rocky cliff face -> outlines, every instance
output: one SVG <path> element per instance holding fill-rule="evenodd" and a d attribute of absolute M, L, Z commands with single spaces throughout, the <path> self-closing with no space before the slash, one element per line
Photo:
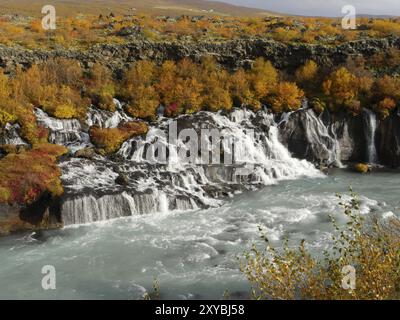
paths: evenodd
<path fill-rule="evenodd" d="M 251 61 L 259 57 L 263 57 L 273 62 L 276 67 L 283 69 L 295 69 L 309 59 L 313 59 L 321 65 L 329 67 L 345 62 L 348 56 L 362 55 L 367 57 L 379 52 L 385 51 L 391 48 L 400 48 L 400 37 L 391 37 L 383 39 L 374 39 L 355 41 L 336 46 L 300 44 L 285 44 L 271 40 L 259 39 L 244 39 L 219 42 L 155 42 L 139 40 L 122 45 L 108 44 L 95 46 L 86 51 L 70 50 L 37 50 L 33 51 L 21 48 L 0 46 L 0 67 L 12 72 L 16 65 L 27 67 L 33 63 L 42 61 L 54 57 L 63 57 L 80 61 L 85 66 L 98 62 L 108 66 L 115 72 L 123 70 L 132 62 L 143 59 L 147 59 L 160 63 L 166 60 L 178 60 L 188 56 L 196 61 L 205 55 L 213 55 L 219 63 L 231 68 L 235 68 L 248 65 Z"/>
<path fill-rule="evenodd" d="M 380 120 L 371 112 L 366 110 L 360 115 L 355 117 L 344 114 L 331 114 L 327 112 L 317 116 L 313 110 L 307 108 L 288 115 L 280 123 L 281 140 L 295 157 L 306 159 L 316 164 L 321 164 L 325 166 L 339 166 L 346 162 L 364 162 L 396 168 L 400 167 L 400 115 L 397 111 L 385 120 Z"/>
<path fill-rule="evenodd" d="M 391 116 L 384 120 L 379 123 L 377 133 L 377 147 L 379 160 L 381 164 L 392 167 L 400 167 L 400 111 L 395 112 Z"/>

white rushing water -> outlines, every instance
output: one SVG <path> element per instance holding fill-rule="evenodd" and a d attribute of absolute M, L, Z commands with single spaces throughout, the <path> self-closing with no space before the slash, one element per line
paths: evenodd
<path fill-rule="evenodd" d="M 14 124 L 6 123 L 3 130 L 2 134 L 0 136 L 0 146 L 1 144 L 8 145 L 27 145 L 27 143 L 21 138 L 20 133 L 19 134 L 21 128 L 19 124 Z"/>
<path fill-rule="evenodd" d="M 312 147 L 314 144 L 321 146 L 327 155 L 328 165 L 334 165 L 337 167 L 343 167 L 341 160 L 341 151 L 339 142 L 336 136 L 334 125 L 332 124 L 328 126 L 324 124 L 320 116 L 317 116 L 313 109 L 308 109 L 305 113 L 307 122 L 305 125 L 306 134 L 307 134 L 308 141 L 312 142 Z"/>
<path fill-rule="evenodd" d="M 50 131 L 49 138 L 49 142 L 52 143 L 66 146 L 68 148 L 73 152 L 88 147 L 93 147 L 87 130 L 92 126 L 98 126 L 102 128 L 115 128 L 122 123 L 134 120 L 124 112 L 122 105 L 117 99 L 113 99 L 117 110 L 114 112 L 98 109 L 94 107 L 89 108 L 88 114 L 85 122 L 82 122 L 77 119 L 59 119 L 51 117 L 41 109 L 38 108 L 34 109 L 38 124 L 42 125 Z"/>
<path fill-rule="evenodd" d="M 377 164 L 378 162 L 378 158 L 376 146 L 376 139 L 377 123 L 377 119 L 376 114 L 372 111 L 368 109 L 364 109 L 363 111 L 364 119 L 364 132 L 367 142 L 367 153 L 366 158 L 369 164 Z"/>
<path fill-rule="evenodd" d="M 75 151 L 83 148 L 92 146 L 89 136 L 85 129 L 82 125 L 79 120 L 75 119 L 58 119 L 51 117 L 41 109 L 35 108 L 35 113 L 38 124 L 42 125 L 49 130 L 49 142 L 52 143 L 62 145 L 68 147 L 71 151 Z"/>
<path fill-rule="evenodd" d="M 333 229 L 328 215 L 332 214 L 339 224 L 345 224 L 346 220 L 338 207 L 338 201 L 335 197 L 335 192 L 346 192 L 350 184 L 360 194 L 362 214 L 374 214 L 382 218 L 390 216 L 399 211 L 400 204 L 398 197 L 400 187 L 397 174 L 392 172 L 363 175 L 338 170 L 324 179 L 302 178 L 297 180 L 283 181 L 277 185 L 267 186 L 257 191 L 247 192 L 227 201 L 219 208 L 173 211 L 163 214 L 136 215 L 90 225 L 70 226 L 62 230 L 22 234 L 0 239 L 0 298 L 57 299 L 141 299 L 146 290 L 151 291 L 153 279 L 158 278 L 162 299 L 221 299 L 227 289 L 233 298 L 248 298 L 251 291 L 250 285 L 241 274 L 237 258 L 255 242 L 262 249 L 263 243 L 257 228 L 261 226 L 273 245 L 280 247 L 282 239 L 289 238 L 290 245 L 297 246 L 303 238 L 315 254 L 320 254 L 328 245 L 329 236 Z M 46 265 L 55 266 L 57 274 L 57 290 L 42 290 L 41 283 L 43 275 L 40 270 Z M 377 189 L 375 185 L 384 185 L 385 189 Z"/>
<path fill-rule="evenodd" d="M 217 207 L 223 204 L 224 199 L 244 190 L 253 190 L 262 186 L 275 184 L 280 181 L 297 179 L 303 177 L 322 177 L 321 173 L 309 162 L 293 158 L 278 139 L 279 133 L 272 116 L 265 112 L 257 114 L 247 110 L 237 110 L 227 116 L 204 112 L 189 117 L 183 116 L 177 119 L 163 119 L 157 124 L 151 127 L 146 137 L 136 137 L 124 143 L 117 154 L 123 160 L 115 163 L 105 159 L 91 160 L 74 159 L 61 164 L 63 172 L 62 180 L 70 196 L 62 205 L 62 214 L 65 225 L 87 223 L 126 216 L 176 210 L 191 210 L 201 207 Z M 233 148 L 223 148 L 217 152 L 218 159 L 209 156 L 209 162 L 204 163 L 204 154 L 198 150 L 206 150 L 207 157 L 215 146 L 201 133 L 204 128 L 215 130 L 224 141 L 235 141 Z M 185 162 L 180 156 L 192 150 L 184 136 L 180 137 L 183 132 L 197 140 L 195 149 L 191 151 L 191 161 Z M 171 130 L 174 126 L 187 128 L 176 133 L 177 137 L 171 138 Z M 119 176 L 124 176 L 125 186 L 119 185 L 116 181 Z M 252 123 L 257 120 L 267 131 L 261 130 Z M 223 150 L 224 157 L 219 158 Z M 176 139 L 176 143 L 169 142 Z M 213 158 L 217 163 L 211 162 Z"/>
<path fill-rule="evenodd" d="M 113 100 L 117 110 L 114 112 L 103 110 L 92 107 L 90 108 L 88 113 L 86 122 L 88 126 L 92 126 L 96 125 L 102 128 L 115 128 L 119 126 L 123 122 L 128 122 L 134 120 L 126 114 L 123 109 L 123 105 L 116 99 Z"/>
<path fill-rule="evenodd" d="M 66 227 L 61 230 L 32 232 L 0 239 L 0 298 L 71 299 L 141 299 L 146 291 L 150 291 L 155 277 L 159 280 L 162 299 L 220 299 L 227 289 L 233 298 L 248 298 L 252 289 L 240 271 L 237 257 L 254 244 L 265 245 L 258 232 L 261 226 L 273 245 L 279 246 L 286 237 L 293 246 L 305 238 L 312 252 L 317 255 L 330 245 L 330 236 L 333 230 L 329 217 L 331 213 L 339 224 L 347 223 L 338 205 L 337 192 L 346 192 L 350 184 L 361 196 L 361 214 L 373 214 L 382 220 L 397 213 L 400 207 L 398 197 L 400 186 L 396 172 L 377 172 L 372 175 L 363 175 L 337 170 L 328 176 L 322 175 L 310 162 L 294 158 L 280 140 L 280 133 L 272 115 L 264 111 L 256 113 L 246 110 L 236 110 L 227 115 L 204 112 L 195 115 L 178 117 L 176 124 L 172 119 L 161 119 L 151 126 L 147 137 L 136 137 L 125 142 L 117 154 L 109 158 L 96 156 L 92 159 L 72 158 L 60 163 L 65 194 L 61 207 L 61 213 Z M 86 135 L 89 126 L 96 125 L 105 128 L 117 127 L 121 123 L 130 120 L 116 100 L 117 112 L 110 112 L 91 108 L 85 124 L 75 120 L 59 120 L 50 117 L 41 110 L 37 110 L 38 121 L 50 129 L 52 142 L 59 142 L 74 150 L 90 145 Z M 325 125 L 320 117 L 305 109 L 308 139 L 325 152 L 330 163 L 340 163 L 340 147 L 333 127 Z M 42 268 L 47 265 L 55 266 L 57 274 L 57 290 L 44 291 L 41 286 Z M 214 140 L 201 135 L 201 129 L 214 130 L 223 138 L 222 147 L 216 155 Z M 21 142 L 18 138 L 18 127 L 9 128 L 11 141 Z M 205 154 L 193 151 L 189 143 L 197 135 L 197 145 Z M 177 144 L 172 143 L 169 129 L 177 126 Z M 373 118 L 368 118 L 370 136 L 374 137 Z M 286 114 L 279 124 L 289 121 L 291 114 Z M 216 163 L 204 162 L 204 155 L 208 160 L 213 159 Z M 375 185 L 385 185 L 384 189 L 377 189 Z"/>

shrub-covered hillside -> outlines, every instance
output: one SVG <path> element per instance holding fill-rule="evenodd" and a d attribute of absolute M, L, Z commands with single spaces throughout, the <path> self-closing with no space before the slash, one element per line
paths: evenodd
<path fill-rule="evenodd" d="M 145 39 L 157 41 L 196 41 L 200 40 L 213 41 L 220 41 L 234 39 L 243 39 L 253 37 L 278 40 L 282 42 L 317 43 L 334 45 L 351 40 L 386 37 L 392 35 L 400 36 L 400 23 L 399 18 L 385 19 L 373 19 L 365 17 L 358 18 L 358 30 L 343 30 L 340 19 L 324 18 L 283 17 L 237 17 L 201 15 L 197 16 L 160 16 L 140 13 L 134 14 L 128 12 L 124 15 L 116 15 L 111 12 L 106 11 L 99 15 L 71 15 L 57 20 L 57 30 L 43 31 L 41 24 L 41 17 L 26 17 L 7 15 L 0 17 L 0 43 L 7 45 L 20 45 L 30 48 L 70 48 L 74 47 L 87 48 L 92 45 L 100 43 L 125 43 L 135 39 Z"/>

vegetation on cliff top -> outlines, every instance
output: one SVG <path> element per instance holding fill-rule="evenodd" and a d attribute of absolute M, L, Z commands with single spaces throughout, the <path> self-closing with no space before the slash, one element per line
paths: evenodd
<path fill-rule="evenodd" d="M 391 35 L 400 35 L 400 18 L 382 19 L 371 19 L 367 17 L 357 18 L 358 30 L 343 30 L 340 18 L 272 17 L 234 17 L 202 16 L 184 16 L 172 17 L 141 14 L 135 15 L 115 15 L 108 12 L 101 15 L 81 15 L 58 18 L 56 30 L 48 31 L 42 30 L 40 18 L 15 16 L 9 15 L 0 17 L 0 43 L 7 45 L 17 44 L 30 48 L 68 48 L 77 47 L 84 48 L 101 43 L 125 43 L 135 39 L 146 39 L 158 41 L 169 41 L 180 40 L 197 41 L 201 40 L 214 41 L 255 37 L 287 42 L 334 44 L 360 39 L 385 37 Z"/>

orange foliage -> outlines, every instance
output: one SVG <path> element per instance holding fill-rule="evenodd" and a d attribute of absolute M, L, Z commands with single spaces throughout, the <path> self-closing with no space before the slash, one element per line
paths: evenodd
<path fill-rule="evenodd" d="M 301 106 L 302 99 L 304 98 L 304 92 L 300 89 L 299 89 L 295 83 L 287 82 L 283 82 L 278 84 L 275 94 L 270 98 L 270 102 L 275 113 L 279 113 L 291 111 L 296 110 Z"/>
<path fill-rule="evenodd" d="M 117 128 L 102 128 L 95 126 L 91 127 L 89 131 L 90 136 L 92 141 L 95 146 L 99 148 L 104 149 L 106 153 L 112 153 L 117 151 L 121 146 L 124 141 L 138 135 L 142 135 L 147 133 L 148 129 L 147 125 L 143 122 L 129 122 L 122 125 Z"/>
<path fill-rule="evenodd" d="M 66 148 L 56 145 L 42 144 L 36 146 L 31 150 L 16 154 L 10 154 L 0 160 L 0 202 L 6 203 L 10 203 L 28 204 L 38 200 L 43 193 L 47 192 L 54 196 L 59 196 L 64 192 L 59 178 L 61 173 L 56 164 L 57 158 L 68 151 Z"/>
<path fill-rule="evenodd" d="M 357 81 L 356 77 L 352 74 L 346 69 L 346 68 L 342 67 L 337 70 L 333 72 L 323 84 L 322 86 L 324 94 L 330 99 L 335 106 L 342 106 L 346 103 L 348 103 L 355 99 L 357 95 Z"/>
<path fill-rule="evenodd" d="M 396 103 L 393 99 L 389 98 L 385 98 L 379 102 L 377 108 L 377 110 L 383 120 L 389 116 L 390 112 L 396 108 Z"/>
<path fill-rule="evenodd" d="M 296 76 L 296 80 L 300 83 L 308 83 L 312 82 L 316 79 L 318 72 L 318 65 L 313 61 L 312 60 L 308 60 L 304 65 L 297 69 L 295 74 Z"/>

